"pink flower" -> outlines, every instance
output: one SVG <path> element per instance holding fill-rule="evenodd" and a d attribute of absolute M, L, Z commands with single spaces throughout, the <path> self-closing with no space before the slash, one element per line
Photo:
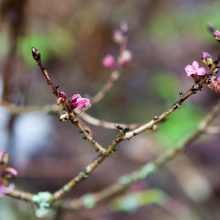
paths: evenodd
<path fill-rule="evenodd" d="M 70 107 L 76 110 L 77 113 L 80 113 L 81 111 L 85 110 L 91 106 L 90 100 L 86 98 L 82 98 L 80 94 L 76 94 L 72 96 L 70 103 Z"/>
<path fill-rule="evenodd" d="M 114 69 L 116 66 L 116 62 L 115 58 L 111 55 L 107 55 L 103 58 L 102 62 L 103 66 L 108 69 Z"/>
<path fill-rule="evenodd" d="M 193 61 L 192 65 L 188 65 L 185 67 L 185 71 L 186 71 L 188 77 L 191 76 L 199 75 L 200 76 L 205 75 L 207 73 L 205 68 L 201 67 L 199 67 L 199 65 L 197 61 Z"/>
<path fill-rule="evenodd" d="M 122 51 L 118 58 L 118 62 L 121 66 L 125 66 L 130 62 L 131 62 L 133 58 L 132 53 L 128 50 L 126 49 Z"/>

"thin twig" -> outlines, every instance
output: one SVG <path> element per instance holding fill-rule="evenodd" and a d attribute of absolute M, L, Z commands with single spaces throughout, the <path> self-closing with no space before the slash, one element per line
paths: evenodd
<path fill-rule="evenodd" d="M 120 139 L 121 141 L 121 136 L 125 135 L 123 130 L 119 133 L 118 137 L 113 140 L 106 150 L 105 154 L 99 154 L 97 159 L 96 159 L 90 164 L 82 171 L 75 177 L 72 179 L 60 189 L 54 193 L 51 202 L 52 202 L 56 201 L 63 197 L 65 194 L 71 190 L 82 181 L 86 179 L 104 160 L 111 154 L 116 151 L 116 148 L 119 142 Z"/>
<path fill-rule="evenodd" d="M 122 73 L 122 70 L 116 70 L 114 71 L 113 71 L 109 79 L 104 85 L 100 91 L 93 97 L 91 101 L 92 105 L 92 106 L 96 104 L 102 100 L 108 92 L 112 89 L 113 85 L 117 82 Z"/>
<path fill-rule="evenodd" d="M 125 129 L 126 128 L 130 129 L 134 129 L 140 126 L 140 124 L 135 123 L 129 124 L 123 123 L 111 122 L 103 120 L 98 119 L 88 114 L 83 112 L 83 113 L 80 114 L 80 118 L 81 118 L 88 123 L 95 126 L 102 127 L 108 129 L 110 129 L 115 130 L 117 126 L 118 126 Z"/>
<path fill-rule="evenodd" d="M 69 104 L 66 100 L 62 100 L 62 101 L 60 104 L 68 115 L 69 120 L 75 125 L 79 128 L 80 132 L 83 134 L 83 138 L 89 140 L 87 141 L 91 142 L 95 149 L 97 151 L 104 154 L 106 150 L 94 139 L 88 131 L 79 121 L 75 112 L 71 108 Z M 37 63 L 43 75 L 46 80 L 48 85 L 51 89 L 54 95 L 59 99 L 59 97 L 60 91 L 58 90 L 59 86 L 55 86 L 55 85 L 50 75 L 46 69 L 41 59 L 41 55 L 37 49 L 36 48 L 32 48 L 32 53 L 33 57 Z"/>
<path fill-rule="evenodd" d="M 57 105 L 34 106 L 18 106 L 4 101 L 0 101 L 0 107 L 2 107 L 12 114 L 18 114 L 34 112 L 52 113 L 57 113 L 61 111 L 62 109 Z M 83 112 L 79 115 L 78 115 L 82 120 L 92 125 L 109 129 L 115 130 L 117 126 L 119 126 L 123 128 L 134 129 L 140 126 L 140 124 L 134 123 L 129 124 L 123 123 L 112 122 L 98 119 L 99 118 L 96 118 L 87 113 Z"/>
<path fill-rule="evenodd" d="M 15 199 L 24 201 L 28 202 L 32 202 L 32 198 L 33 194 L 28 192 L 18 190 L 14 189 L 9 191 L 6 193 L 7 196 Z"/>

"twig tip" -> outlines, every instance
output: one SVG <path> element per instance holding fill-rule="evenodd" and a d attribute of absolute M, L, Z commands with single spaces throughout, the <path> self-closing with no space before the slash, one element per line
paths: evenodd
<path fill-rule="evenodd" d="M 41 55 L 39 51 L 34 47 L 32 47 L 32 55 L 35 60 L 38 61 L 41 59 Z"/>

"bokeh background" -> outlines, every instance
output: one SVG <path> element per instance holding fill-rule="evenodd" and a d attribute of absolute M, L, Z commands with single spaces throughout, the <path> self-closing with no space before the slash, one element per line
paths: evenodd
<path fill-rule="evenodd" d="M 62 0 L 0 0 L 0 94 L 2 100 L 19 105 L 43 106 L 47 104 L 54 104 L 55 100 L 31 56 L 31 47 L 34 46 L 40 50 L 47 67 L 55 80 L 68 95 L 80 93 L 87 97 L 93 97 L 110 76 L 110 72 L 102 67 L 102 58 L 106 53 L 118 54 L 118 49 L 112 40 L 112 32 L 123 22 L 127 22 L 129 27 L 129 37 L 128 48 L 132 51 L 134 59 L 110 93 L 88 113 L 100 119 L 127 123 L 136 122 L 141 123 L 147 121 L 164 110 L 178 99 L 180 90 L 185 91 L 193 84 L 192 79 L 187 78 L 183 68 L 194 60 L 200 61 L 201 51 L 207 51 L 215 56 L 219 55 L 219 45 L 207 31 L 207 24 L 211 22 L 220 28 L 220 2 L 216 0 L 147 0 L 143 1 L 113 0 L 106 1 L 90 0 Z M 130 220 L 134 219 L 161 220 L 184 219 L 201 220 L 220 219 L 220 157 L 219 134 L 204 136 L 189 148 L 186 153 L 179 156 L 147 180 L 136 183 L 115 198 L 102 202 L 97 208 L 64 213 L 59 219 Z M 0 149 L 10 152 L 10 164 L 18 170 L 19 174 L 15 182 L 17 188 L 35 193 L 39 191 L 55 191 L 81 170 L 95 158 L 95 153 L 89 143 L 82 139 L 77 129 L 68 122 L 59 123 L 59 115 L 51 115 L 38 112 L 15 115 L 9 113 L 6 108 L 0 107 Z M 99 191 L 117 180 L 121 175 L 131 172 L 170 148 L 174 147 L 190 134 L 205 115 L 219 98 L 219 94 L 214 93 L 207 88 L 188 101 L 164 123 L 160 125 L 157 133 L 146 132 L 120 145 L 118 151 L 110 157 L 85 181 L 68 194 L 66 198 L 76 198 L 86 193 Z M 28 204 L 6 198 L 0 198 L 0 220 L 36 219 L 34 211 Z M 117 132 L 91 126 L 96 139 L 106 147 Z"/>

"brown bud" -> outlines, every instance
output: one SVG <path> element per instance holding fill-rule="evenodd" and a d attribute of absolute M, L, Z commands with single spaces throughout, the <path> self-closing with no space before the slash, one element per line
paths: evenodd
<path fill-rule="evenodd" d="M 35 60 L 38 61 L 41 59 L 41 54 L 39 52 L 36 48 L 32 47 L 32 55 Z"/>

